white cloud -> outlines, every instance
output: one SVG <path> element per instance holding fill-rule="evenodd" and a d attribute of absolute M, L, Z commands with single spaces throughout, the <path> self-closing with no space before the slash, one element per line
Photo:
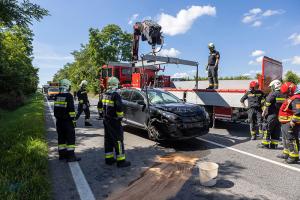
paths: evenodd
<path fill-rule="evenodd" d="M 254 8 L 250 10 L 249 9 L 249 13 L 255 15 L 260 13 L 263 11 L 259 8 Z"/>
<path fill-rule="evenodd" d="M 294 65 L 300 65 L 300 56 L 295 56 L 291 59 L 291 63 Z"/>
<path fill-rule="evenodd" d="M 187 32 L 191 27 L 196 19 L 204 15 L 213 16 L 217 15 L 216 14 L 216 8 L 208 5 L 209 6 L 192 6 L 189 8 L 180 10 L 175 17 L 171 15 L 163 13 L 159 15 L 158 19 L 158 23 L 162 26 L 162 31 L 167 35 L 173 36 L 179 34 L 183 34 Z"/>
<path fill-rule="evenodd" d="M 251 24 L 251 26 L 256 27 L 260 27 L 262 24 L 262 20 L 268 17 L 270 17 L 274 15 L 279 15 L 284 13 L 286 11 L 282 10 L 271 10 L 269 9 L 263 12 L 263 10 L 259 8 L 253 8 L 243 15 L 242 22 L 246 24 Z"/>
<path fill-rule="evenodd" d="M 284 13 L 286 11 L 282 10 L 266 10 L 262 15 L 262 16 L 267 17 L 275 15 L 279 15 Z"/>
<path fill-rule="evenodd" d="M 133 14 L 130 18 L 128 24 L 131 25 L 132 25 L 134 21 L 138 18 L 139 14 L 135 13 L 137 14 Z"/>
<path fill-rule="evenodd" d="M 293 45 L 299 45 L 300 43 L 300 34 L 296 33 L 293 33 L 291 36 L 290 35 L 288 39 L 291 40 Z"/>
<path fill-rule="evenodd" d="M 181 52 L 175 49 L 175 48 L 172 48 L 168 49 L 163 49 L 157 54 L 161 56 L 173 57 L 177 57 Z"/>
<path fill-rule="evenodd" d="M 185 78 L 189 77 L 189 74 L 184 72 L 182 73 L 175 73 L 175 74 L 170 77 L 172 78 Z"/>
<path fill-rule="evenodd" d="M 265 53 L 265 51 L 261 50 L 256 50 L 252 52 L 251 55 L 252 56 L 254 57 L 264 55 Z"/>
<path fill-rule="evenodd" d="M 263 60 L 263 56 L 260 56 L 256 58 L 255 61 L 260 64 L 261 64 L 262 60 Z"/>
<path fill-rule="evenodd" d="M 262 24 L 262 22 L 260 21 L 256 21 L 251 25 L 254 27 L 260 27 Z"/>

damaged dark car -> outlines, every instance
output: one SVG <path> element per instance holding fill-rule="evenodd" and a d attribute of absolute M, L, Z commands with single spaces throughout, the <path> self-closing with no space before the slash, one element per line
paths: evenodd
<path fill-rule="evenodd" d="M 146 98 L 146 91 L 132 88 L 124 88 L 119 91 L 123 101 L 124 107 L 124 117 L 123 122 L 127 125 L 147 130 L 149 138 L 156 141 L 163 140 L 179 140 L 197 137 L 209 133 L 209 115 L 203 108 L 198 105 L 186 103 L 170 93 L 159 89 L 148 89 L 147 92 L 149 99 Z"/>

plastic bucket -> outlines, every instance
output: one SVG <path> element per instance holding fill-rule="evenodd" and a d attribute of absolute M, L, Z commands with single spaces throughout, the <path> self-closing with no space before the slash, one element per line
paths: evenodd
<path fill-rule="evenodd" d="M 200 162 L 202 163 L 198 163 L 197 165 L 199 169 L 199 173 L 200 183 L 201 185 L 210 187 L 215 185 L 217 181 L 217 178 L 219 165 L 215 163 L 211 162 Z"/>

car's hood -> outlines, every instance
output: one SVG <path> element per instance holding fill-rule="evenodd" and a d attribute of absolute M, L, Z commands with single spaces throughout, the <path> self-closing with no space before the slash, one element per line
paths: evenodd
<path fill-rule="evenodd" d="M 156 104 L 155 107 L 162 110 L 176 114 L 182 116 L 193 116 L 201 114 L 202 116 L 204 113 L 204 111 L 198 106 L 193 104 L 183 103 L 173 103 L 169 104 Z"/>

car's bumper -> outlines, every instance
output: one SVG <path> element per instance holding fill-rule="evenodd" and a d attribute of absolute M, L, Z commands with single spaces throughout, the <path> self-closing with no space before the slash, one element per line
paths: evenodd
<path fill-rule="evenodd" d="M 179 123 L 161 124 L 163 125 L 159 128 L 158 128 L 162 135 L 161 135 L 163 139 L 166 139 L 179 140 L 192 138 L 204 135 L 208 133 L 209 131 L 209 122 L 207 119 L 207 121 L 188 123 Z"/>

